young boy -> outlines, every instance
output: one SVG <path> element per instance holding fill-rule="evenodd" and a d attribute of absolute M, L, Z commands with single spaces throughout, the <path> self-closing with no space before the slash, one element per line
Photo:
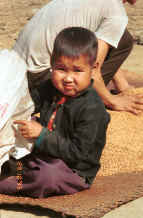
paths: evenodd
<path fill-rule="evenodd" d="M 84 28 L 78 27 L 71 27 L 63 30 L 58 34 L 55 40 L 53 52 L 51 58 L 51 79 L 43 83 L 38 90 L 36 101 L 36 113 L 39 112 L 40 114 L 38 121 L 27 121 L 23 120 L 15 121 L 19 126 L 19 130 L 24 138 L 31 140 L 35 139 L 34 148 L 31 154 L 17 161 L 17 176 L 3 179 L 0 183 L 0 193 L 11 194 L 20 194 L 25 196 L 38 197 L 47 197 L 53 195 L 72 194 L 90 187 L 100 167 L 100 158 L 106 139 L 106 131 L 110 119 L 109 115 L 106 111 L 103 103 L 94 88 L 92 88 L 92 75 L 95 73 L 98 63 L 96 63 L 97 47 L 97 40 L 94 33 Z"/>

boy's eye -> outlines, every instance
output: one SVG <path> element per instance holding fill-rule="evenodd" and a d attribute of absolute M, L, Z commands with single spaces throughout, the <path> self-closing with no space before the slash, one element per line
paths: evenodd
<path fill-rule="evenodd" d="M 77 68 L 74 68 L 74 72 L 81 72 L 81 69 Z"/>
<path fill-rule="evenodd" d="M 58 68 L 57 70 L 64 71 L 66 69 L 62 68 Z"/>
<path fill-rule="evenodd" d="M 61 71 L 65 71 L 67 70 L 63 67 L 56 67 L 55 70 Z"/>
<path fill-rule="evenodd" d="M 81 72 L 81 70 L 79 69 L 75 69 L 75 72 Z"/>
<path fill-rule="evenodd" d="M 74 66 L 73 70 L 75 71 L 73 72 L 83 72 L 83 70 L 79 67 Z"/>

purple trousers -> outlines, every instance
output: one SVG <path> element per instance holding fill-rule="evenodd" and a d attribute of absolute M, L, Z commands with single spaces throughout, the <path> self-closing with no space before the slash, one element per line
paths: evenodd
<path fill-rule="evenodd" d="M 0 181 L 0 193 L 3 194 L 26 196 L 37 198 L 42 198 L 51 196 L 56 195 L 73 194 L 75 193 L 89 188 L 89 185 L 85 183 L 83 179 L 76 173 L 73 172 L 62 160 L 58 159 L 50 159 L 47 161 L 42 160 L 38 158 L 32 156 L 28 156 L 28 157 L 22 159 L 18 161 L 17 160 L 16 171 L 16 176 L 11 176 L 4 179 Z"/>

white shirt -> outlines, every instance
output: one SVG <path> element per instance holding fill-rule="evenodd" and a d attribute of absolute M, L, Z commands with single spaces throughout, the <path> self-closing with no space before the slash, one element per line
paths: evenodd
<path fill-rule="evenodd" d="M 21 32 L 17 41 L 13 49 L 18 52 L 21 57 L 25 60 L 28 67 L 28 71 L 33 73 L 37 73 L 42 71 L 50 67 L 50 55 L 52 51 L 54 41 L 56 36 L 63 28 L 73 26 L 81 26 L 89 29 L 94 32 L 98 38 L 103 40 L 112 46 L 117 47 L 119 42 L 128 23 L 128 18 L 125 9 L 123 5 L 122 0 L 52 0 L 35 15 L 29 22 Z"/>

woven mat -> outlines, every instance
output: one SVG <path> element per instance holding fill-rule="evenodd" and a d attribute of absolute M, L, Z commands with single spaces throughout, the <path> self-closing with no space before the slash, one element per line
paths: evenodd
<path fill-rule="evenodd" d="M 4 195 L 0 195 L 1 209 L 18 211 L 26 213 L 31 213 L 36 215 L 37 217 L 40 213 L 40 216 L 46 216 L 52 218 L 56 218 L 63 217 L 63 214 L 65 214 L 65 217 L 99 218 L 108 212 L 115 208 L 116 208 L 125 203 L 143 196 L 143 173 L 136 174 L 130 173 L 132 174 L 120 174 L 113 176 L 101 177 L 97 177 L 96 181 L 92 186 L 90 190 L 81 192 L 74 195 L 68 196 L 51 197 L 46 199 L 35 199 L 19 197 L 8 196 Z"/>
<path fill-rule="evenodd" d="M 107 141 L 101 160 L 101 164 L 102 166 L 90 190 L 84 191 L 71 196 L 67 196 L 51 197 L 47 199 L 35 199 L 2 195 L 0 195 L 1 208 L 6 210 L 29 211 L 36 215 L 40 210 L 40 214 L 46 214 L 47 217 L 51 217 L 55 218 L 62 217 L 63 214 L 66 214 L 66 217 L 80 217 L 89 218 L 87 217 L 99 218 L 114 208 L 118 207 L 123 204 L 130 201 L 143 196 L 143 113 L 137 116 L 127 112 L 121 112 L 109 111 L 111 115 L 111 121 L 108 129 L 107 136 Z M 143 93 L 143 88 L 137 88 L 132 90 L 132 94 Z"/>

